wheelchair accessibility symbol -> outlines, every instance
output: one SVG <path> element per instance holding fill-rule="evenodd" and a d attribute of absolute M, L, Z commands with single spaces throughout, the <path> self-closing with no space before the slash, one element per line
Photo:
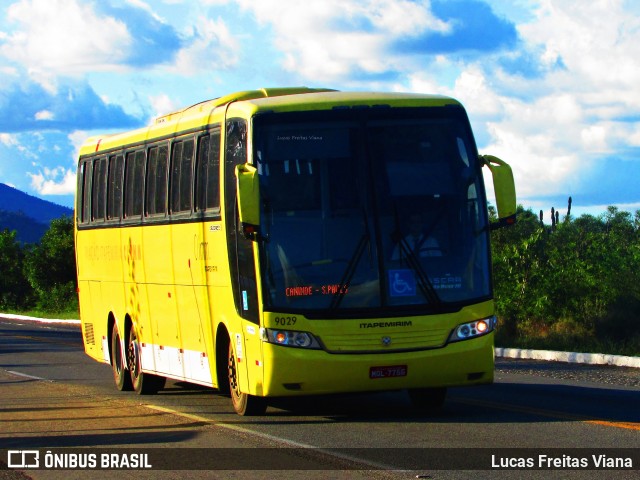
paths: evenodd
<path fill-rule="evenodd" d="M 413 272 L 408 269 L 400 269 L 398 270 L 391 270 L 388 272 L 389 278 L 389 293 L 391 297 L 410 296 L 416 296 L 416 281 Z"/>

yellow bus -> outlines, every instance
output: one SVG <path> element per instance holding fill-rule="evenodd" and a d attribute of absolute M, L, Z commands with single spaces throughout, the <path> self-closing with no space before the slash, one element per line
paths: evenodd
<path fill-rule="evenodd" d="M 238 415 L 264 414 L 269 397 L 406 389 L 415 404 L 426 408 L 442 405 L 448 387 L 491 383 L 494 369 L 493 341 L 495 325 L 489 242 L 489 224 L 482 166 L 491 170 L 501 225 L 515 222 L 516 201 L 513 177 L 507 164 L 492 156 L 479 156 L 464 108 L 455 99 L 417 94 L 348 92 L 300 87 L 237 92 L 160 117 L 152 125 L 134 131 L 90 138 L 81 148 L 78 162 L 75 239 L 80 310 L 86 354 L 112 366 L 116 387 L 145 394 L 158 392 L 169 378 L 212 387 L 229 394 Z"/>

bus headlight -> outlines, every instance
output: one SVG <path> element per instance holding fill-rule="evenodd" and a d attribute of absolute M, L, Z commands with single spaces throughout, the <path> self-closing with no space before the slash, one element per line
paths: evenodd
<path fill-rule="evenodd" d="M 451 334 L 449 338 L 449 342 L 453 342 L 460 341 L 481 336 L 489 333 L 495 329 L 497 322 L 496 316 L 494 316 L 489 318 L 479 320 L 458 325 Z"/>
<path fill-rule="evenodd" d="M 298 331 L 280 330 L 264 328 L 261 331 L 262 340 L 273 344 L 292 347 L 315 349 L 320 349 L 321 347 L 318 341 L 311 333 Z"/>

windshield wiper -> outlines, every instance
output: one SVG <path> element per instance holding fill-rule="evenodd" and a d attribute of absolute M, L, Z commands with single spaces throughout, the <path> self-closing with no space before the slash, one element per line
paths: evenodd
<path fill-rule="evenodd" d="M 417 284 L 422 294 L 431 304 L 438 305 L 442 303 L 426 272 L 417 257 L 415 251 L 411 249 L 401 232 L 399 223 L 399 219 L 396 206 L 394 204 L 394 218 L 396 226 L 396 230 L 392 234 L 392 239 L 395 240 L 400 250 L 400 259 L 405 258 L 408 266 L 416 275 L 418 280 Z"/>
<path fill-rule="evenodd" d="M 342 301 L 349 287 L 354 274 L 367 245 L 370 243 L 370 235 L 365 212 L 363 211 L 363 218 L 365 231 L 359 241 L 347 265 L 347 267 L 341 279 L 340 286 L 337 292 L 333 295 L 329 309 L 337 309 Z"/>

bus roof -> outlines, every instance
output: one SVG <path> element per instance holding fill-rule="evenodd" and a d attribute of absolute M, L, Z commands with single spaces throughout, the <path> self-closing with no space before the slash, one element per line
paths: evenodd
<path fill-rule="evenodd" d="M 265 88 L 257 90 L 236 92 L 225 96 L 201 102 L 192 106 L 158 117 L 155 122 L 157 124 L 175 120 L 185 115 L 200 112 L 207 112 L 224 105 L 234 102 L 263 98 L 270 98 L 287 96 L 297 94 L 307 94 L 321 92 L 327 92 L 333 90 L 319 88 L 313 89 L 306 87 L 291 87 L 289 88 Z"/>
<path fill-rule="evenodd" d="M 343 92 L 323 88 L 292 87 L 288 88 L 266 88 L 255 90 L 237 92 L 221 97 L 203 102 L 160 116 L 149 126 L 132 131 L 108 135 L 94 136 L 86 140 L 80 151 L 81 156 L 90 154 L 127 144 L 143 142 L 149 139 L 165 136 L 214 122 L 214 113 L 219 115 L 223 112 L 217 110 L 222 107 L 230 109 L 232 114 L 250 116 L 261 111 L 272 111 L 276 112 L 320 110 L 338 108 L 387 106 L 404 107 L 461 105 L 455 100 L 445 96 L 410 93 L 354 92 Z"/>

